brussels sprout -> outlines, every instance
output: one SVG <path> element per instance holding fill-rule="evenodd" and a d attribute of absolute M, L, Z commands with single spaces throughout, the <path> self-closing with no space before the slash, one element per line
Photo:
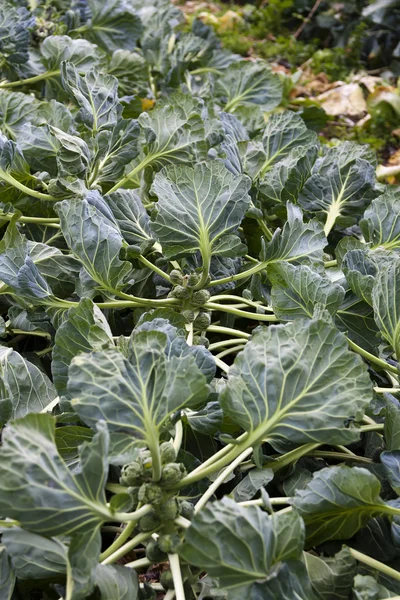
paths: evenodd
<path fill-rule="evenodd" d="M 167 559 L 167 554 L 160 549 L 159 545 L 157 540 L 151 539 L 146 546 L 146 557 L 152 562 L 161 562 Z"/>
<path fill-rule="evenodd" d="M 186 470 L 182 463 L 169 463 L 163 467 L 162 471 L 162 475 L 161 479 L 159 483 L 161 487 L 169 488 L 173 488 L 186 474 Z"/>
<path fill-rule="evenodd" d="M 192 287 L 196 286 L 199 282 L 201 277 L 199 274 L 195 273 L 192 273 L 187 276 L 187 283 L 188 287 Z"/>
<path fill-rule="evenodd" d="M 176 460 L 176 451 L 172 443 L 173 442 L 163 442 L 160 446 L 160 451 L 161 461 L 163 465 L 173 462 Z"/>
<path fill-rule="evenodd" d="M 175 286 L 171 293 L 172 297 L 174 297 L 180 299 L 185 299 L 189 298 L 190 294 L 188 290 L 184 287 L 180 285 L 176 285 L 178 286 Z"/>
<path fill-rule="evenodd" d="M 165 502 L 160 505 L 158 512 L 159 517 L 163 521 L 173 521 L 178 516 L 179 512 L 179 506 L 177 501 L 174 497 Z"/>
<path fill-rule="evenodd" d="M 180 270 L 174 269 L 170 272 L 169 276 L 173 285 L 182 285 L 183 281 L 183 275 Z"/>
<path fill-rule="evenodd" d="M 193 345 L 201 345 L 206 347 L 207 349 L 209 345 L 209 341 L 207 337 L 201 335 L 197 335 L 193 337 Z"/>
<path fill-rule="evenodd" d="M 193 324 L 195 329 L 200 330 L 206 330 L 209 326 L 211 323 L 211 315 L 208 313 L 204 312 L 200 312 L 196 318 L 195 319 Z"/>
<path fill-rule="evenodd" d="M 162 501 L 163 497 L 162 491 L 158 485 L 150 482 L 151 483 L 143 483 L 139 490 L 138 497 L 139 501 L 145 504 L 150 503 L 155 505 L 159 505 Z"/>
<path fill-rule="evenodd" d="M 198 290 L 193 293 L 191 301 L 192 305 L 196 306 L 200 306 L 208 302 L 211 296 L 209 291 L 205 290 Z"/>
<path fill-rule="evenodd" d="M 160 535 L 158 539 L 158 543 L 161 550 L 167 553 L 174 553 L 176 552 L 181 541 L 178 535 L 174 534 L 167 534 L 165 535 Z"/>
<path fill-rule="evenodd" d="M 128 486 L 135 486 L 141 483 L 141 481 L 143 474 L 143 466 L 137 461 L 124 465 L 121 470 L 120 481 L 121 485 Z"/>
<path fill-rule="evenodd" d="M 171 570 L 167 570 L 162 573 L 160 578 L 160 582 L 162 586 L 165 590 L 174 589 L 173 577 L 172 574 Z"/>
<path fill-rule="evenodd" d="M 151 531 L 157 528 L 161 522 L 156 512 L 153 508 L 150 512 L 145 515 L 139 520 L 138 525 L 139 529 L 143 532 Z"/>
<path fill-rule="evenodd" d="M 191 520 L 194 514 L 194 507 L 190 502 L 186 501 L 181 501 L 180 504 L 179 510 L 181 516 L 189 520 Z"/>

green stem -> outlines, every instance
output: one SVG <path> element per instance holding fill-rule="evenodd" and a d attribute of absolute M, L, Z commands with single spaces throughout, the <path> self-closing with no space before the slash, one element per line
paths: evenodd
<path fill-rule="evenodd" d="M 173 445 L 176 452 L 177 454 L 179 451 L 182 443 L 183 437 L 183 425 L 181 420 L 180 420 L 176 422 L 175 429 L 175 436 L 173 440 Z"/>
<path fill-rule="evenodd" d="M 209 351 L 217 350 L 218 349 L 236 345 L 238 344 L 238 339 L 236 338 L 232 338 L 234 339 L 230 339 L 217 342 L 214 343 L 209 345 L 208 348 Z M 245 344 L 247 340 L 241 340 L 241 343 Z"/>
<path fill-rule="evenodd" d="M 239 317 L 251 319 L 259 321 L 268 322 L 277 322 L 278 320 L 275 315 L 252 313 L 234 308 L 230 306 L 222 305 L 212 302 L 207 302 L 203 307 L 210 310 L 217 310 L 233 314 Z"/>
<path fill-rule="evenodd" d="M 60 74 L 60 70 L 56 70 L 54 71 L 47 71 L 38 75 L 28 78 L 21 80 L 10 82 L 4 82 L 0 83 L 0 88 L 12 88 L 21 86 L 26 85 L 31 85 L 44 80 L 49 79 Z"/>
<path fill-rule="evenodd" d="M 207 332 L 213 332 L 218 333 L 240 337 L 247 339 L 248 339 L 252 336 L 242 331 L 231 328 L 220 326 L 215 325 L 211 325 L 207 328 Z"/>
<path fill-rule="evenodd" d="M 257 262 L 257 264 L 250 268 L 246 270 L 230 276 L 216 280 L 210 282 L 207 287 L 213 287 L 219 285 L 236 281 L 246 278 L 248 278 L 257 273 L 265 269 L 268 264 L 268 260 L 263 262 Z"/>
<path fill-rule="evenodd" d="M 127 542 L 113 553 L 103 560 L 100 564 L 111 564 L 115 562 L 124 556 L 138 545 L 148 539 L 152 534 L 152 532 L 147 532 L 145 533 L 141 533 L 137 535 L 128 542 Z"/>
<path fill-rule="evenodd" d="M 230 354 L 236 352 L 243 350 L 244 346 L 247 343 L 243 341 L 243 342 L 231 348 L 229 348 L 217 354 L 214 358 L 217 359 L 221 359 Z"/>
<path fill-rule="evenodd" d="M 272 506 L 277 505 L 281 505 L 290 504 L 292 498 L 288 497 L 277 497 L 275 498 L 269 498 L 269 501 Z M 239 505 L 244 507 L 253 506 L 264 506 L 264 499 L 261 498 L 257 499 L 240 502 L 238 503 Z"/>
<path fill-rule="evenodd" d="M 396 394 L 400 393 L 400 388 L 393 388 L 387 387 L 389 388 L 374 387 L 374 391 L 377 393 L 387 393 Z"/>
<path fill-rule="evenodd" d="M 273 234 L 272 232 L 264 222 L 262 219 L 257 219 L 258 222 L 261 230 L 267 240 L 270 241 L 272 240 Z"/>
<path fill-rule="evenodd" d="M 383 431 L 384 429 L 384 424 L 375 424 L 373 425 L 368 425 L 360 427 L 360 431 L 362 432 L 377 431 Z"/>
<path fill-rule="evenodd" d="M 337 460 L 351 460 L 367 464 L 373 463 L 372 459 L 366 457 L 362 457 L 357 455 L 351 455 L 347 453 L 343 453 L 327 451 L 314 451 L 307 454 L 310 456 L 324 458 L 329 458 Z"/>
<path fill-rule="evenodd" d="M 152 506 L 150 504 L 146 504 L 141 507 L 135 511 L 131 513 L 126 513 L 122 512 L 120 513 L 116 512 L 112 514 L 112 520 L 120 522 L 129 522 L 133 521 L 137 522 L 140 518 L 144 516 L 152 510 Z"/>
<path fill-rule="evenodd" d="M 266 306 L 261 303 L 261 302 L 250 300 L 241 296 L 236 296 L 232 294 L 223 294 L 219 295 L 212 296 L 212 302 L 218 302 L 227 301 L 238 302 L 258 309 L 261 308 L 266 311 L 273 312 L 272 307 Z"/>
<path fill-rule="evenodd" d="M 0 173 L 0 180 L 3 180 L 24 193 L 35 198 L 48 201 L 56 202 L 60 201 L 60 198 L 56 198 L 47 194 L 42 193 L 32 189 L 26 186 L 17 180 L 9 174 L 1 170 Z"/>
<path fill-rule="evenodd" d="M 363 357 L 373 363 L 385 370 L 392 372 L 400 376 L 400 371 L 394 366 L 379 358 L 365 350 L 361 347 L 348 338 L 346 338 L 348 342 L 350 348 Z"/>
<path fill-rule="evenodd" d="M 209 67 L 203 67 L 190 71 L 191 76 L 192 75 L 196 75 L 206 73 L 212 73 L 218 75 L 222 75 L 223 73 L 215 68 Z"/>
<path fill-rule="evenodd" d="M 18 216 L 14 213 L 0 213 L 0 220 L 10 221 L 14 219 L 19 222 L 26 223 L 30 223 L 44 225 L 55 228 L 60 228 L 59 222 L 59 218 L 51 218 L 33 217 L 23 216 L 25 215 Z"/>
<path fill-rule="evenodd" d="M 171 283 L 171 279 L 169 275 L 163 271 L 158 267 L 148 260 L 143 256 L 139 256 L 138 259 L 145 265 L 159 275 L 165 279 L 170 283 Z"/>
<path fill-rule="evenodd" d="M 110 556 L 115 552 L 126 542 L 133 532 L 137 524 L 137 521 L 132 521 L 127 524 L 120 535 L 114 541 L 104 552 L 100 554 L 99 561 L 102 562 Z"/>
<path fill-rule="evenodd" d="M 324 266 L 326 268 L 333 267 L 337 266 L 337 260 L 331 260 L 326 262 L 325 261 Z"/>
<path fill-rule="evenodd" d="M 387 576 L 392 578 L 396 580 L 396 581 L 400 581 L 400 572 L 371 557 L 356 550 L 352 548 L 348 548 L 350 554 L 358 561 L 382 573 Z"/>
<path fill-rule="evenodd" d="M 27 331 L 19 329 L 9 329 L 11 330 L 8 330 L 17 335 L 23 334 L 21 335 L 30 335 L 34 336 L 43 337 L 51 339 L 51 335 L 50 333 L 36 330 L 34 331 Z"/>
<path fill-rule="evenodd" d="M 151 565 L 152 564 L 150 560 L 145 557 L 136 560 L 126 564 L 123 566 L 135 569 L 143 568 Z"/>
<path fill-rule="evenodd" d="M 214 360 L 216 365 L 223 371 L 226 373 L 228 373 L 230 368 L 228 365 L 219 358 L 216 356 L 214 356 Z"/>
<path fill-rule="evenodd" d="M 178 554 L 168 554 L 168 557 L 174 585 L 176 600 L 186 600 L 185 595 L 182 576 L 179 558 Z"/>
<path fill-rule="evenodd" d="M 198 501 L 195 506 L 195 513 L 201 510 L 219 487 L 219 486 L 223 484 L 227 476 L 231 474 L 240 463 L 252 453 L 253 449 L 251 446 L 241 453 L 231 464 L 226 467 L 204 493 Z"/>

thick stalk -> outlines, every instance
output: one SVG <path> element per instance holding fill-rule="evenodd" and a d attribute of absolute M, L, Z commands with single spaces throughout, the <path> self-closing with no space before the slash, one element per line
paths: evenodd
<path fill-rule="evenodd" d="M 129 522 L 133 521 L 137 522 L 140 518 L 144 516 L 152 510 L 152 506 L 150 504 L 146 504 L 141 507 L 135 511 L 130 513 L 120 512 L 121 513 L 116 512 L 112 514 L 112 520 L 120 522 Z"/>
<path fill-rule="evenodd" d="M 232 339 L 224 340 L 222 341 L 213 343 L 208 346 L 208 350 L 210 351 L 217 350 L 221 348 L 225 348 L 230 346 L 234 346 L 238 344 L 238 343 L 245 344 L 246 344 L 246 340 L 239 340 L 236 338 Z"/>
<path fill-rule="evenodd" d="M 266 311 L 273 312 L 273 310 L 271 307 L 263 305 L 261 302 L 250 300 L 241 296 L 237 296 L 230 294 L 222 294 L 218 295 L 212 296 L 212 302 L 217 302 L 228 301 L 239 302 L 255 308 L 257 309 L 261 308 Z"/>
<path fill-rule="evenodd" d="M 177 454 L 179 451 L 182 443 L 183 437 L 183 425 L 181 420 L 180 420 L 176 422 L 175 429 L 175 436 L 173 440 L 173 445 L 176 452 Z"/>
<path fill-rule="evenodd" d="M 288 497 L 277 497 L 275 498 L 269 498 L 269 501 L 272 506 L 277 505 L 283 505 L 290 504 L 292 498 Z M 255 506 L 264 506 L 264 499 L 261 498 L 257 499 L 240 502 L 238 503 L 239 505 L 244 507 Z"/>
<path fill-rule="evenodd" d="M 224 362 L 219 358 L 216 356 L 214 356 L 214 360 L 216 365 L 223 371 L 226 373 L 228 373 L 230 367 Z"/>
<path fill-rule="evenodd" d="M 170 562 L 170 567 L 173 579 L 176 600 L 186 600 L 185 595 L 182 576 L 179 558 L 178 554 L 168 554 L 169 564 Z"/>
<path fill-rule="evenodd" d="M 275 315 L 252 313 L 234 308 L 230 306 L 222 305 L 212 302 L 207 302 L 203 307 L 210 310 L 216 310 L 229 313 L 239 317 L 265 322 L 277 322 L 278 320 Z"/>
<path fill-rule="evenodd" d="M 365 350 L 361 347 L 348 338 L 346 338 L 348 342 L 350 348 L 360 355 L 364 358 L 375 364 L 383 369 L 394 373 L 400 376 L 400 371 L 396 367 L 377 357 Z"/>
<path fill-rule="evenodd" d="M 0 220 L 10 221 L 14 219 L 19 222 L 24 223 L 31 223 L 56 228 L 60 228 L 59 222 L 59 218 L 53 218 L 31 217 L 22 215 L 18 216 L 14 213 L 0 213 Z"/>
<path fill-rule="evenodd" d="M 36 83 L 44 80 L 49 79 L 60 74 L 59 70 L 54 71 L 48 71 L 32 77 L 21 80 L 10 82 L 0 82 L 0 88 L 12 88 L 19 87 L 25 85 L 32 85 Z"/>
<path fill-rule="evenodd" d="M 48 201 L 56 202 L 60 201 L 60 198 L 56 198 L 50 195 L 39 192 L 28 187 L 23 184 L 7 173 L 1 170 L 0 175 L 0 180 L 3 180 L 24 193 L 29 196 L 35 197 L 35 198 Z"/>
<path fill-rule="evenodd" d="M 146 266 L 165 279 L 170 283 L 171 283 L 171 279 L 169 275 L 163 271 L 158 267 L 148 260 L 143 256 L 138 256 L 139 260 Z"/>
<path fill-rule="evenodd" d="M 400 581 L 400 572 L 371 557 L 356 550 L 352 548 L 348 548 L 349 552 L 355 559 L 364 564 L 396 580 L 396 581 Z"/>
<path fill-rule="evenodd" d="M 240 330 L 238 330 L 231 328 L 220 326 L 215 325 L 211 325 L 207 328 L 207 332 L 212 332 L 224 334 L 234 336 L 241 338 L 248 339 L 252 336 L 251 335 Z"/>
<path fill-rule="evenodd" d="M 212 287 L 223 284 L 248 278 L 257 273 L 265 269 L 268 265 L 268 261 L 263 262 L 258 262 L 252 267 L 246 270 L 230 276 L 216 280 L 210 282 L 207 287 Z"/>

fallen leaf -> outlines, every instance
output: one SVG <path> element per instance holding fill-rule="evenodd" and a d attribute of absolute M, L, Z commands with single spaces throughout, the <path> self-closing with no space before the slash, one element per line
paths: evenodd
<path fill-rule="evenodd" d="M 342 115 L 357 116 L 367 111 L 367 106 L 362 89 L 358 83 L 351 83 L 349 84 L 345 84 L 325 92 L 317 97 L 317 99 L 321 104 L 322 108 L 330 115 L 335 116 Z"/>

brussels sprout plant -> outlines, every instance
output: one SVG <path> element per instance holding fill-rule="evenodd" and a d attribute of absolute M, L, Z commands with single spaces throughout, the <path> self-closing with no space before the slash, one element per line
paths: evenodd
<path fill-rule="evenodd" d="M 3 1 L 0 7 L 0 294 L 0 425 L 0 599 L 105 600 L 167 599 L 335 600 L 400 597 L 400 192 L 375 181 L 375 156 L 369 148 L 348 142 L 324 148 L 297 113 L 280 110 L 283 83 L 264 61 L 247 61 L 222 49 L 213 31 L 197 20 L 185 31 L 182 12 L 166 0 Z"/>

